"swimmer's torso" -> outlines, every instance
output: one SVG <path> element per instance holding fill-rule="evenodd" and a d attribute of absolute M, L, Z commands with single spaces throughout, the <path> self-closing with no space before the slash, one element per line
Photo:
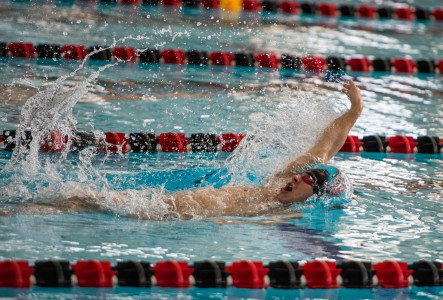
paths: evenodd
<path fill-rule="evenodd" d="M 210 187 L 201 188 L 197 190 L 189 190 L 176 192 L 165 195 L 165 202 L 168 206 L 170 212 L 177 213 L 180 218 L 185 219 L 197 216 L 202 217 L 231 216 L 252 216 L 261 215 L 282 207 L 276 197 L 276 193 L 270 189 L 262 187 L 256 188 L 250 186 L 242 185 L 240 186 L 227 186 L 217 189 Z"/>
<path fill-rule="evenodd" d="M 198 218 L 206 218 L 224 216 L 256 216 L 272 212 L 284 207 L 277 199 L 275 189 L 270 188 L 271 185 L 252 187 L 247 185 L 227 186 L 220 188 L 206 187 L 165 193 L 156 189 L 146 190 L 134 190 L 130 189 L 121 191 L 109 190 L 98 190 L 85 184 L 74 182 L 67 182 L 65 187 L 62 191 L 61 199 L 47 203 L 28 203 L 21 205 L 20 209 L 15 210 L 15 214 L 53 214 L 98 211 L 106 211 L 110 210 L 118 214 L 145 219 L 159 220 L 173 218 L 185 219 Z"/>

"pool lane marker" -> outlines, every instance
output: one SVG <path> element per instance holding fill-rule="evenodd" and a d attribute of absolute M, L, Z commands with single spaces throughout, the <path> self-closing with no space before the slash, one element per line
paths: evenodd
<path fill-rule="evenodd" d="M 325 57 L 314 55 L 309 55 L 301 57 L 288 54 L 279 55 L 272 53 L 258 53 L 215 51 L 211 52 L 196 50 L 185 51 L 180 49 L 138 49 L 127 46 L 111 48 L 103 46 L 92 46 L 87 48 L 83 45 L 69 44 L 71 45 L 40 44 L 35 47 L 32 43 L 20 42 L 14 42 L 10 43 L 0 42 L 0 57 L 23 58 L 33 58 L 48 59 L 52 62 L 59 59 L 82 60 L 90 53 L 89 60 L 113 61 L 133 63 L 149 63 L 184 64 L 202 66 L 210 65 L 228 67 L 248 67 L 274 69 L 301 70 L 314 72 L 333 71 L 349 71 L 366 73 L 371 72 L 392 72 L 404 74 L 443 74 L 443 60 L 423 59 L 413 60 L 409 58 L 379 58 L 355 57 L 347 58 L 339 56 L 331 56 Z"/>
<path fill-rule="evenodd" d="M 300 15 L 313 16 L 317 15 L 322 17 L 333 18 L 343 17 L 344 18 L 357 18 L 369 20 L 378 19 L 384 20 L 389 19 L 395 19 L 403 21 L 443 21 L 443 8 L 438 7 L 431 9 L 418 6 L 414 7 L 405 5 L 387 6 L 382 6 L 342 4 L 338 6 L 333 3 L 321 3 L 305 2 L 301 3 L 289 0 L 285 0 L 278 2 L 267 0 L 260 1 L 258 0 L 162 0 L 90 0 L 87 2 L 103 2 L 107 4 L 118 4 L 136 6 L 143 5 L 156 6 L 160 5 L 172 7 L 181 7 L 218 10 L 223 9 L 229 11 L 243 11 L 268 13 L 280 13 L 286 15 Z"/>
<path fill-rule="evenodd" d="M 225 288 L 229 287 L 255 289 L 266 289 L 270 287 L 280 289 L 300 289 L 304 288 L 317 289 L 358 288 L 405 288 L 413 285 L 420 286 L 443 286 L 443 265 L 441 261 L 420 260 L 411 264 L 391 260 L 375 263 L 364 261 L 346 261 L 339 263 L 333 260 L 295 261 L 282 261 L 269 262 L 266 266 L 263 262 L 246 260 L 237 261 L 227 266 L 225 262 L 207 261 L 194 262 L 191 266 L 188 262 L 171 260 L 157 262 L 154 266 L 147 262 L 130 261 L 118 262 L 116 266 L 112 267 L 110 261 L 88 260 L 80 260 L 74 264 L 61 260 L 36 261 L 34 266 L 30 266 L 28 261 L 6 260 L 0 262 L 0 288 L 65 287 L 80 287 L 111 288 L 117 286 L 126 286 L 150 288 L 156 286 L 174 288 Z"/>
<path fill-rule="evenodd" d="M 72 139 L 70 151 L 76 151 L 93 146 L 106 153 L 143 153 L 170 152 L 180 153 L 189 152 L 233 152 L 245 137 L 250 140 L 255 137 L 236 133 L 224 133 L 219 136 L 207 133 L 197 133 L 191 134 L 190 139 L 186 137 L 185 133 L 169 132 L 158 135 L 143 132 L 126 134 L 119 132 L 104 132 L 101 137 L 89 132 L 78 131 Z M 356 153 L 363 152 L 376 152 L 440 154 L 443 146 L 443 140 L 436 136 L 418 136 L 415 140 L 412 136 L 399 135 L 390 137 L 371 135 L 361 139 L 357 136 L 348 136 L 340 151 Z M 44 152 L 60 152 L 65 150 L 68 144 L 68 137 L 60 131 L 54 131 L 43 140 L 40 145 L 40 150 Z M 16 145 L 16 130 L 5 130 L 0 137 L 0 149 L 7 151 L 13 151 Z M 29 147 L 32 140 L 32 132 L 27 129 L 21 142 L 25 147 Z"/>

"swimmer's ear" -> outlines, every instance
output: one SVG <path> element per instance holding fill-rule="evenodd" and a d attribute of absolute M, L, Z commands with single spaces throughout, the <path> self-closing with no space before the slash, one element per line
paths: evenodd
<path fill-rule="evenodd" d="M 328 194 L 331 194 L 329 195 L 334 196 L 342 194 L 345 190 L 342 186 L 338 185 L 333 186 L 329 191 L 328 189 Z"/>

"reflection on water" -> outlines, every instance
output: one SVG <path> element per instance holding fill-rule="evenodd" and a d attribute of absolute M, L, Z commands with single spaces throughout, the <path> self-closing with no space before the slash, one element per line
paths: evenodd
<path fill-rule="evenodd" d="M 442 213 L 440 207 L 443 194 L 443 174 L 440 170 L 443 162 L 436 160 L 419 161 L 407 155 L 385 156 L 375 154 L 365 158 L 359 156 L 353 157 L 351 167 L 348 160 L 341 161 L 337 159 L 334 163 L 343 167 L 348 164 L 347 173 L 353 182 L 359 204 L 346 209 L 346 217 L 340 218 L 339 229 L 333 236 L 343 241 L 343 247 L 360 249 L 345 251 L 343 257 L 348 258 L 362 258 L 378 260 L 382 257 L 389 257 L 406 260 L 411 257 L 417 257 L 429 259 L 439 257 L 443 249 L 438 241 L 442 231 L 439 221 Z"/>

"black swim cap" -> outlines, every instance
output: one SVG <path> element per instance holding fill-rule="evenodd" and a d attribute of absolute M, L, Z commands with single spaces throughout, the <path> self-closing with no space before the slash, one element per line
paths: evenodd
<path fill-rule="evenodd" d="M 324 193 L 326 185 L 328 182 L 329 175 L 330 175 L 328 171 L 323 169 L 311 169 L 309 170 L 304 172 L 312 177 L 313 186 L 313 190 L 314 194 L 320 195 Z"/>

